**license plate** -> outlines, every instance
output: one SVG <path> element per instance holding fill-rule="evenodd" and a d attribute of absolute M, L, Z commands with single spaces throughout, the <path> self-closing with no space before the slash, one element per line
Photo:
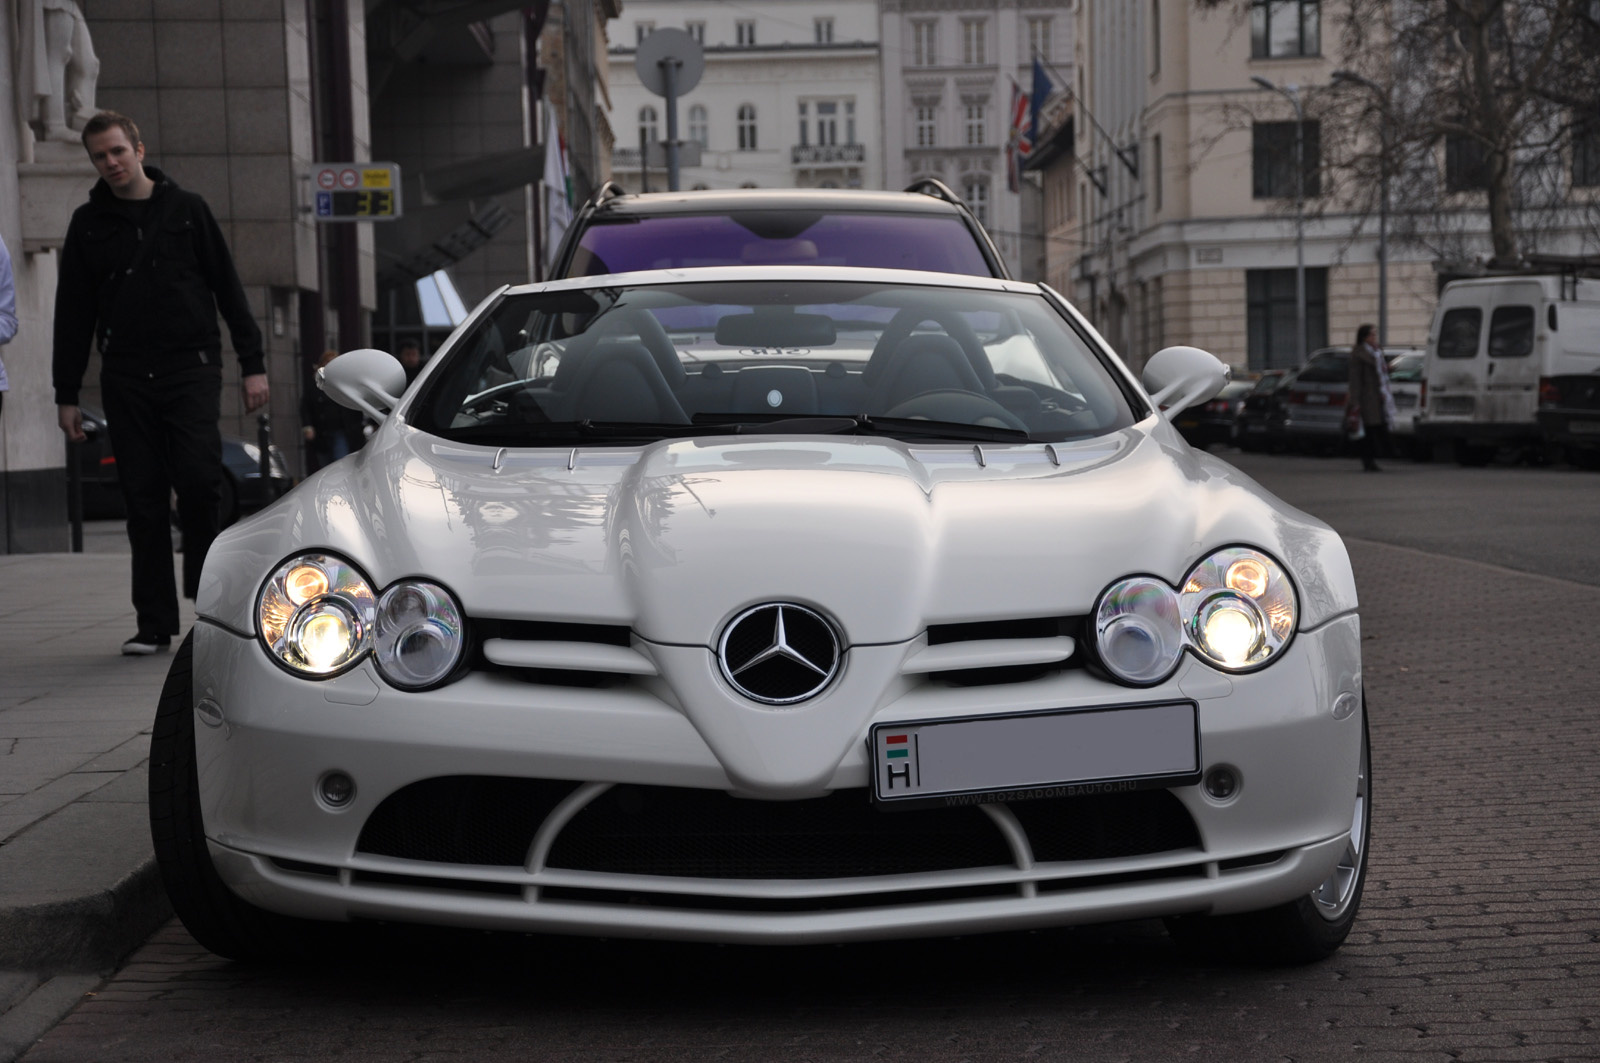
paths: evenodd
<path fill-rule="evenodd" d="M 868 742 L 874 766 L 873 798 L 878 802 L 959 805 L 1114 792 L 1197 783 L 1200 770 L 1197 706 L 1182 700 L 1135 706 L 1037 712 L 873 725 Z"/>
<path fill-rule="evenodd" d="M 1580 435 L 1600 435 L 1600 422 L 1571 420 L 1568 424 L 1567 429 L 1571 434 Z"/>
<path fill-rule="evenodd" d="M 1330 401 L 1328 395 L 1320 393 L 1308 393 L 1305 400 L 1307 404 L 1326 404 Z"/>

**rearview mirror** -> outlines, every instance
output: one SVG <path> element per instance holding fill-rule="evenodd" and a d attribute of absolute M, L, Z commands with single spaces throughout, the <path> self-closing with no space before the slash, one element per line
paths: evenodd
<path fill-rule="evenodd" d="M 1164 416 L 1170 421 L 1180 412 L 1215 397 L 1231 379 L 1231 368 L 1208 352 L 1191 346 L 1176 346 L 1161 349 L 1147 361 L 1142 378 L 1144 386 Z"/>
<path fill-rule="evenodd" d="M 407 385 L 405 369 L 392 355 L 378 349 L 356 349 L 340 355 L 318 370 L 316 376 L 317 386 L 336 402 L 343 406 L 363 412 L 381 422 L 398 402 Z"/>

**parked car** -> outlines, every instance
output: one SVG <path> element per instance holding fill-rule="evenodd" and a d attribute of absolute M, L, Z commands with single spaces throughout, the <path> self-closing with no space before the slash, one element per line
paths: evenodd
<path fill-rule="evenodd" d="M 1174 422 L 1179 431 L 1190 444 L 1201 449 L 1217 444 L 1237 445 L 1242 429 L 1241 416 L 1245 399 L 1255 384 L 1250 381 L 1235 381 L 1228 384 L 1210 401 L 1184 411 Z"/>
<path fill-rule="evenodd" d="M 244 516 L 255 512 L 286 493 L 293 484 L 284 455 L 276 445 L 270 446 L 268 476 L 262 478 L 259 444 L 223 434 L 224 475 L 221 488 L 220 518 L 224 527 Z M 94 407 L 81 407 L 86 441 L 74 447 L 82 488 L 83 512 L 85 519 L 120 519 L 126 515 L 115 461 L 103 413 Z"/>
<path fill-rule="evenodd" d="M 1416 438 L 1415 423 L 1426 405 L 1427 387 L 1425 375 L 1425 355 L 1422 351 L 1408 349 L 1386 352 L 1389 356 L 1387 367 L 1391 394 L 1394 404 L 1394 422 L 1391 428 L 1392 436 L 1397 449 L 1419 459 L 1428 455 L 1432 448 L 1425 448 Z"/>
<path fill-rule="evenodd" d="M 824 189 L 752 189 L 630 194 L 608 181 L 578 212 L 559 247 L 551 275 L 560 278 L 667 268 L 787 264 L 892 268 L 1007 277 L 1006 266 L 986 231 L 960 197 L 938 180 L 923 179 L 901 192 Z"/>
<path fill-rule="evenodd" d="M 1469 465 L 1487 464 L 1501 446 L 1536 447 L 1546 440 L 1556 445 L 1586 445 L 1591 431 L 1600 432 L 1600 411 L 1591 412 L 1584 407 L 1587 379 L 1600 368 L 1600 280 L 1550 275 L 1517 275 L 1453 281 L 1443 289 L 1430 331 L 1425 374 L 1429 382 L 1429 405 L 1417 424 L 1420 438 L 1452 446 L 1459 462 Z"/>
<path fill-rule="evenodd" d="M 1344 414 L 1349 392 L 1350 349 L 1341 347 L 1327 347 L 1314 352 L 1289 385 L 1284 430 L 1289 446 L 1306 450 L 1341 451 L 1348 446 L 1345 430 Z M 1418 352 L 1411 348 L 1386 348 L 1384 352 L 1386 368 L 1391 368 L 1401 357 Z M 1396 397 L 1396 422 L 1401 416 L 1398 397 Z M 1391 395 L 1395 394 L 1391 375 Z M 1397 426 L 1396 431 L 1408 431 Z"/>
<path fill-rule="evenodd" d="M 355 920 L 752 943 L 829 942 L 1165 916 L 1178 938 L 1229 956 L 1299 963 L 1328 955 L 1344 940 L 1359 907 L 1369 848 L 1369 777 L 1356 590 L 1347 550 L 1329 526 L 1277 500 L 1228 464 L 1184 445 L 1169 420 L 1222 389 L 1227 367 L 1192 346 L 1160 350 L 1136 379 L 1072 307 L 1041 286 L 991 278 L 847 267 L 674 269 L 531 285 L 494 293 L 411 385 L 383 351 L 349 351 L 320 371 L 326 393 L 382 419 L 367 445 L 217 540 L 206 561 L 193 632 L 177 650 L 153 728 L 149 809 L 157 861 L 178 915 L 203 945 L 226 956 L 259 957 L 330 939 L 332 924 Z"/>
<path fill-rule="evenodd" d="M 1240 449 L 1248 451 L 1280 451 L 1286 444 L 1284 425 L 1287 419 L 1287 400 L 1296 370 L 1269 369 L 1262 372 L 1245 396 L 1239 419 L 1240 427 L 1238 442 Z"/>

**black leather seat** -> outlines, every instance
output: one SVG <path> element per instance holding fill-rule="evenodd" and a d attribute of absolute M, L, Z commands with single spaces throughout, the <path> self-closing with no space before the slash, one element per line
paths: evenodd
<path fill-rule="evenodd" d="M 605 340 L 578 358 L 564 361 L 555 381 L 551 419 L 558 421 L 629 421 L 686 424 L 689 420 L 649 350 L 641 343 Z"/>
<path fill-rule="evenodd" d="M 948 336 L 936 334 L 913 334 L 887 351 L 875 353 L 865 372 L 872 397 L 870 412 L 881 414 L 918 395 L 933 391 L 958 390 L 983 395 L 985 390 L 971 362 L 959 344 Z"/>

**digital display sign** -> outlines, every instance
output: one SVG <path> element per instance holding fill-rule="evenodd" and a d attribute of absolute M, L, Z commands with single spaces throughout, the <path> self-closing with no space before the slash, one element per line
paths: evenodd
<path fill-rule="evenodd" d="M 390 220 L 401 216 L 400 176 L 398 166 L 391 163 L 347 163 L 343 164 L 323 164 L 313 169 L 310 178 L 314 188 L 314 204 L 312 211 L 317 221 L 367 221 Z"/>

